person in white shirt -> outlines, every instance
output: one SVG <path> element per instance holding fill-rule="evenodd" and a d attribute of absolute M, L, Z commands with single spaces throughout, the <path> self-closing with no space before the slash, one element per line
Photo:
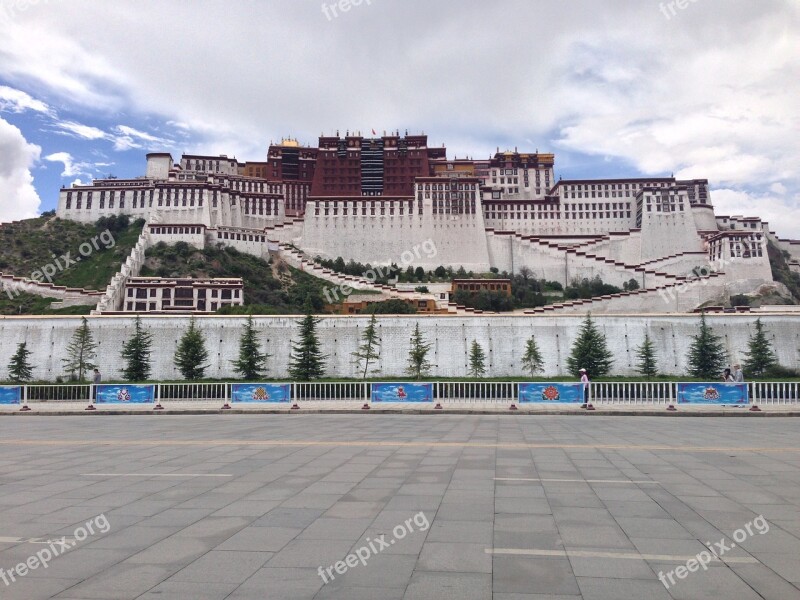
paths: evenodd
<path fill-rule="evenodd" d="M 744 382 L 744 377 L 743 372 L 740 365 L 735 363 L 734 368 L 733 376 L 735 382 L 740 383 Z"/>
<path fill-rule="evenodd" d="M 580 380 L 583 386 L 583 403 L 581 408 L 587 408 L 588 404 L 590 381 L 586 369 L 582 368 L 578 371 L 581 375 Z"/>

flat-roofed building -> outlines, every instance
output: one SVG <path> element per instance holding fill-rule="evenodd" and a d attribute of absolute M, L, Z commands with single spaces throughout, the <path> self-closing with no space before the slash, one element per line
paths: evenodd
<path fill-rule="evenodd" d="M 485 279 L 476 278 L 472 279 L 452 279 L 451 298 L 457 291 L 465 291 L 471 294 L 476 294 L 483 291 L 501 293 L 510 296 L 512 292 L 510 279 Z"/>
<path fill-rule="evenodd" d="M 126 281 L 123 305 L 123 312 L 172 313 L 200 313 L 215 312 L 225 306 L 244 305 L 244 287 L 242 278 L 211 278 L 207 279 L 191 278 L 132 277 Z"/>

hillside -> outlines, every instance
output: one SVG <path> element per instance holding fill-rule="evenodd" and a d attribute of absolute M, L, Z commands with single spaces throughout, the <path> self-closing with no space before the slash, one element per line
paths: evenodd
<path fill-rule="evenodd" d="M 795 303 L 800 303 L 800 274 L 792 271 L 788 263 L 790 257 L 788 253 L 781 250 L 770 241 L 768 243 L 768 254 L 772 271 L 773 279 L 778 282 L 783 283 L 789 290 Z"/>
<path fill-rule="evenodd" d="M 83 305 L 57 309 L 50 309 L 51 304 L 58 301 L 52 298 L 43 297 L 21 292 L 10 299 L 6 293 L 0 292 L 0 315 L 77 315 L 75 314 L 88 315 L 94 309 L 94 305 Z"/>
<path fill-rule="evenodd" d="M 324 306 L 323 290 L 331 284 L 294 268 L 277 259 L 266 260 L 240 252 L 233 248 L 207 248 L 200 250 L 182 242 L 170 246 L 162 242 L 147 250 L 147 260 L 139 276 L 218 278 L 223 277 L 241 277 L 244 281 L 245 307 L 231 307 L 221 311 L 225 314 L 247 313 L 262 314 L 288 314 L 302 312 L 307 297 L 309 297 L 316 311 L 320 312 Z"/>
<path fill-rule="evenodd" d="M 49 270 L 53 284 L 95 290 L 104 290 L 123 262 L 129 255 L 141 232 L 144 222 L 140 220 L 131 224 L 127 217 L 102 219 L 93 225 L 58 219 L 50 213 L 37 218 L 0 225 L 0 272 L 31 278 L 36 271 Z"/>

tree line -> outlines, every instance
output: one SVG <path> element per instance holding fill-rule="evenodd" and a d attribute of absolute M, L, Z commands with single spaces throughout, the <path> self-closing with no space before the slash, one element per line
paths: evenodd
<path fill-rule="evenodd" d="M 327 357 L 322 350 L 317 330 L 320 319 L 313 314 L 313 307 L 307 302 L 305 316 L 298 321 L 298 337 L 293 339 L 288 374 L 295 381 L 310 381 L 324 377 Z M 573 343 L 567 362 L 568 371 L 576 376 L 583 367 L 593 377 L 602 377 L 610 374 L 615 360 L 605 337 L 588 313 Z M 721 337 L 715 334 L 707 322 L 705 314 L 701 314 L 698 330 L 691 343 L 688 355 L 688 375 L 696 379 L 717 380 L 729 361 Z M 748 342 L 748 350 L 742 364 L 746 376 L 753 378 L 796 376 L 796 372 L 780 365 L 764 326 L 758 318 Z M 187 328 L 178 341 L 173 360 L 177 369 L 186 381 L 196 381 L 204 378 L 209 367 L 209 356 L 204 335 L 192 317 Z M 153 335 L 144 328 L 141 317 L 136 316 L 132 336 L 122 345 L 123 379 L 132 382 L 148 381 L 152 372 L 152 353 Z M 84 316 L 72 337 L 62 362 L 69 381 L 85 382 L 88 373 L 96 368 L 97 346 L 87 320 Z M 238 357 L 230 361 L 235 372 L 244 380 L 254 381 L 264 377 L 268 370 L 269 354 L 262 348 L 251 314 L 247 319 L 240 337 Z M 381 341 L 376 318 L 374 313 L 361 335 L 357 350 L 351 354 L 360 377 L 366 379 L 381 356 Z M 430 376 L 433 366 L 430 361 L 432 344 L 425 338 L 418 321 L 411 332 L 405 374 L 417 380 Z M 636 372 L 651 380 L 660 374 L 655 346 L 647 332 L 643 341 L 636 349 Z M 17 383 L 31 382 L 33 371 L 27 342 L 21 342 L 8 365 L 9 379 Z M 534 335 L 526 341 L 520 357 L 521 367 L 532 377 L 544 371 L 544 358 Z M 477 340 L 472 340 L 468 353 L 468 374 L 475 378 L 485 377 L 488 368 L 486 352 Z"/>

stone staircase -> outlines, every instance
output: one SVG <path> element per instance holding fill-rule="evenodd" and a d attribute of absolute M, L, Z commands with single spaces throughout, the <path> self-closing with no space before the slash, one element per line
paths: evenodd
<path fill-rule="evenodd" d="M 26 293 L 56 300 L 50 308 L 57 308 L 79 305 L 96 305 L 104 293 L 97 290 L 78 288 L 71 288 L 50 283 L 0 272 L 0 288 L 11 298 L 20 293 Z"/>
<path fill-rule="evenodd" d="M 724 272 L 716 272 L 709 275 L 680 282 L 655 287 L 585 299 L 573 300 L 523 311 L 524 314 L 583 314 L 589 312 L 594 314 L 635 313 L 648 312 L 659 313 L 690 312 L 707 301 L 717 299 L 724 289 Z"/>
<path fill-rule="evenodd" d="M 512 236 L 521 243 L 529 246 L 539 253 L 544 254 L 556 260 L 563 260 L 565 256 L 570 258 L 570 267 L 575 268 L 585 267 L 589 269 L 601 268 L 605 271 L 613 270 L 630 279 L 634 279 L 641 283 L 643 279 L 646 284 L 641 286 L 646 289 L 686 281 L 686 277 L 668 273 L 641 265 L 627 264 L 623 262 L 597 255 L 589 250 L 570 246 L 563 248 L 558 244 L 544 238 L 512 232 L 488 232 L 492 235 Z"/>
<path fill-rule="evenodd" d="M 129 277 L 137 277 L 145 261 L 147 249 L 151 246 L 150 224 L 159 224 L 162 220 L 160 214 L 156 211 L 151 214 L 149 222 L 144 226 L 136 244 L 120 270 L 114 276 L 91 314 L 98 315 L 107 312 L 120 311 L 124 297 L 125 283 Z"/>
<path fill-rule="evenodd" d="M 347 286 L 355 290 L 367 291 L 380 293 L 382 299 L 436 299 L 434 295 L 407 290 L 400 290 L 392 286 L 375 283 L 368 278 L 338 273 L 330 269 L 323 267 L 307 257 L 302 251 L 287 243 L 281 243 L 279 247 L 279 256 L 289 265 L 338 286 Z M 452 314 L 479 314 L 482 312 L 452 303 L 443 304 L 437 301 L 437 305 Z"/>

